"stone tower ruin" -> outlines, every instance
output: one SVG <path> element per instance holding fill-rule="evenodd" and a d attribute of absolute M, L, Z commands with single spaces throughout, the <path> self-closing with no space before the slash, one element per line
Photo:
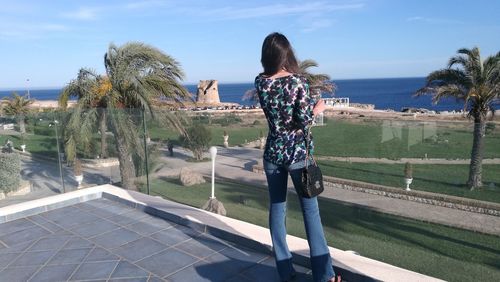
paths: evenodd
<path fill-rule="evenodd" d="M 200 80 L 200 81 L 197 88 L 197 95 L 196 102 L 199 103 L 212 104 L 216 104 L 220 103 L 220 101 L 218 89 L 218 81 L 216 80 Z"/>

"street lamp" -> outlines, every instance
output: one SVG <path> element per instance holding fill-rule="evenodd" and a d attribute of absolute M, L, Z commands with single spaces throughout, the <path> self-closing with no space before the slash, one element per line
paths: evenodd
<path fill-rule="evenodd" d="M 209 150 L 211 156 L 212 162 L 212 169 L 211 176 L 212 174 L 211 189 L 211 196 L 209 199 L 202 208 L 202 209 L 219 214 L 224 215 L 226 215 L 226 211 L 222 203 L 215 198 L 215 190 L 214 186 L 215 180 L 214 181 L 215 172 L 214 174 L 215 168 L 215 159 L 217 152 L 217 148 L 213 145 Z"/>
<path fill-rule="evenodd" d="M 64 180 L 62 172 L 62 166 L 60 149 L 58 131 L 58 124 L 59 124 L 58 120 L 55 120 L 54 118 L 54 122 L 49 123 L 49 127 L 54 126 L 56 135 L 56 143 L 58 159 L 59 169 L 61 182 L 63 190 L 63 194 L 64 193 L 66 192 Z"/>
<path fill-rule="evenodd" d="M 26 79 L 27 83 L 27 98 L 29 101 L 30 97 L 30 90 L 29 85 L 30 79 L 28 79 L 30 78 Z"/>

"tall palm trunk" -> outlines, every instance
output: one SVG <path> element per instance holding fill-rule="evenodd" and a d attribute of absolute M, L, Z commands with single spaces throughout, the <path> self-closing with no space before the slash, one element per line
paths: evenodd
<path fill-rule="evenodd" d="M 474 114 L 474 122 L 473 143 L 471 155 L 470 169 L 469 174 L 469 178 L 467 182 L 468 187 L 473 190 L 482 186 L 482 163 L 484 147 L 485 125 L 486 125 L 485 118 L 479 113 Z"/>
<path fill-rule="evenodd" d="M 126 133 L 123 132 L 123 128 L 121 128 L 120 119 L 124 117 L 122 115 L 121 117 L 115 109 L 115 112 L 110 112 L 110 123 L 112 132 L 115 137 L 115 141 L 118 154 L 120 173 L 122 186 L 124 189 L 138 191 L 137 187 L 134 182 L 135 176 L 135 166 L 129 148 L 129 144 L 126 139 Z"/>
<path fill-rule="evenodd" d="M 20 115 L 18 116 L 20 131 L 20 133 L 24 134 L 25 132 L 26 134 L 25 123 L 25 117 L 24 115 Z"/>
<path fill-rule="evenodd" d="M 115 134 L 119 163 L 122 187 L 128 190 L 138 191 L 138 189 L 134 182 L 135 174 L 135 166 L 132 159 L 131 155 L 129 153 L 126 142 L 122 136 Z"/>
<path fill-rule="evenodd" d="M 107 128 L 106 123 L 107 125 L 107 119 L 106 110 L 107 109 L 103 108 L 99 110 L 101 111 L 99 128 L 101 135 L 101 158 L 107 158 L 108 156 L 107 147 L 106 134 Z"/>

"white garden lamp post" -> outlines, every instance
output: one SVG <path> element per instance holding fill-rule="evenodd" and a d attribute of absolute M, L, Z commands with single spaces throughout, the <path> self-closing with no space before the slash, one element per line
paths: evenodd
<path fill-rule="evenodd" d="M 211 146 L 209 150 L 211 158 L 212 163 L 211 180 L 211 199 L 215 199 L 215 182 L 214 178 L 215 174 L 215 160 L 217 152 L 217 148 L 215 146 Z"/>
<path fill-rule="evenodd" d="M 226 211 L 222 203 L 217 200 L 215 196 L 215 160 L 217 152 L 217 148 L 213 145 L 209 150 L 212 162 L 211 181 L 211 196 L 209 199 L 202 208 L 202 209 L 219 214 L 224 215 L 226 215 Z"/>

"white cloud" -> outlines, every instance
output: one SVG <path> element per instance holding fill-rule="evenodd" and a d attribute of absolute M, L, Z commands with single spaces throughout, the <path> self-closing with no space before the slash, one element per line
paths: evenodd
<path fill-rule="evenodd" d="M 123 6 L 127 9 L 135 10 L 138 9 L 147 9 L 160 7 L 169 5 L 170 2 L 169 1 L 159 0 L 149 0 L 147 1 L 133 2 L 127 3 Z"/>
<path fill-rule="evenodd" d="M 308 22 L 308 24 L 304 26 L 301 30 L 302 32 L 306 32 L 306 33 L 315 31 L 319 29 L 327 28 L 331 26 L 332 26 L 333 23 L 334 22 L 328 19 L 316 19 L 318 20 L 313 20 Z"/>
<path fill-rule="evenodd" d="M 98 15 L 99 9 L 95 8 L 88 8 L 82 7 L 84 8 L 80 8 L 76 11 L 63 13 L 61 16 L 65 18 L 77 20 L 94 20 L 98 18 Z"/>
<path fill-rule="evenodd" d="M 425 18 L 418 16 L 414 16 L 416 17 L 410 17 L 406 19 L 406 20 L 410 22 L 413 21 L 423 21 L 424 19 Z"/>
<path fill-rule="evenodd" d="M 463 22 L 456 20 L 441 18 L 432 18 L 417 16 L 413 16 L 415 17 L 410 17 L 406 19 L 406 21 L 411 22 L 422 22 L 432 24 L 462 24 Z"/>
<path fill-rule="evenodd" d="M 43 31 L 66 31 L 70 29 L 67 26 L 59 24 L 43 24 L 39 26 L 39 29 Z"/>
<path fill-rule="evenodd" d="M 21 40 L 42 38 L 48 34 L 58 32 L 64 32 L 70 30 L 70 28 L 64 25 L 59 24 L 47 23 L 43 23 L 31 24 L 16 22 L 10 22 L 8 23 L 0 23 L 0 39 L 4 40 L 15 39 L 23 39 Z"/>
<path fill-rule="evenodd" d="M 202 11 L 205 16 L 208 15 L 215 17 L 215 19 L 224 20 L 231 20 L 246 19 L 276 16 L 284 16 L 297 15 L 311 13 L 322 13 L 343 10 L 349 10 L 360 9 L 364 7 L 363 3 L 355 4 L 337 5 L 326 2 L 307 2 L 309 3 L 293 4 L 276 4 L 247 8 L 241 8 L 227 7 L 212 9 L 205 9 Z"/>

